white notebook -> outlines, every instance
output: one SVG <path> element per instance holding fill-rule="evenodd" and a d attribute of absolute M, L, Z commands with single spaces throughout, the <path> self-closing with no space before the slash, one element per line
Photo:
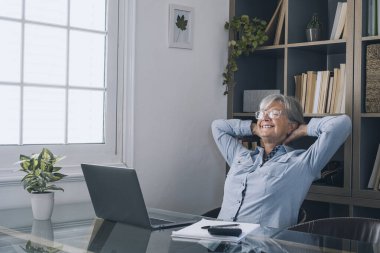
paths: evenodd
<path fill-rule="evenodd" d="M 193 224 L 182 229 L 177 231 L 173 231 L 172 234 L 173 239 L 181 239 L 200 240 L 217 241 L 238 242 L 242 239 L 247 235 L 260 226 L 259 224 L 248 223 L 234 222 L 215 220 L 211 220 L 203 219 Z M 213 235 L 209 234 L 208 229 L 202 229 L 202 227 L 207 226 L 213 226 L 226 225 L 229 224 L 239 224 L 236 227 L 241 229 L 242 231 L 241 235 L 237 237 L 235 236 L 227 236 Z"/>

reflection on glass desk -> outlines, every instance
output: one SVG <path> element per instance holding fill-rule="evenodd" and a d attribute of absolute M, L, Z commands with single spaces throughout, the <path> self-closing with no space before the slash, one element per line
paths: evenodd
<path fill-rule="evenodd" d="M 380 253 L 380 245 L 304 233 L 264 227 L 260 227 L 255 230 L 239 243 L 220 243 L 201 241 L 180 241 L 171 239 L 171 232 L 180 228 L 152 231 L 125 224 L 102 220 L 95 217 L 91 203 L 83 203 L 68 205 L 56 205 L 54 211 L 52 220 L 44 221 L 33 220 L 30 208 L 6 210 L 0 211 L 0 252 L 10 253 L 31 252 L 39 253 L 68 252 L 74 253 L 79 252 L 102 252 L 116 253 L 120 252 L 143 253 L 147 252 L 162 253 L 180 252 L 184 253 L 213 252 L 245 252 L 249 253 L 274 252 L 353 252 Z M 201 218 L 200 216 L 154 209 L 149 210 L 158 215 L 157 218 L 174 217 L 180 220 L 187 219 L 191 220 Z"/>

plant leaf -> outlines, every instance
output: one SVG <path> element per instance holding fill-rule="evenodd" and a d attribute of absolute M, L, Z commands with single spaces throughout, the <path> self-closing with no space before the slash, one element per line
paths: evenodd
<path fill-rule="evenodd" d="M 23 172 L 28 173 L 21 179 L 24 189 L 30 192 L 45 192 L 50 189 L 51 190 L 63 190 L 63 188 L 49 185 L 50 182 L 54 182 L 59 180 L 66 176 L 66 175 L 57 172 L 63 168 L 59 167 L 54 167 L 55 163 L 65 158 L 63 155 L 63 157 L 55 156 L 48 148 L 43 148 L 39 154 L 33 154 L 29 157 L 24 155 L 20 155 L 20 160 L 19 162 L 21 167 L 20 171 L 25 171 Z"/>
<path fill-rule="evenodd" d="M 177 15 L 177 22 L 175 23 L 178 29 L 182 30 L 183 31 L 187 29 L 188 20 L 185 20 L 185 19 L 184 15 L 181 16 Z"/>

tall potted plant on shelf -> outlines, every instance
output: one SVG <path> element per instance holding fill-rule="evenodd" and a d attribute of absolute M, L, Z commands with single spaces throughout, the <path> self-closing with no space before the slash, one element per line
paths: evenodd
<path fill-rule="evenodd" d="M 225 69 L 223 73 L 223 85 L 226 85 L 226 89 L 224 95 L 228 94 L 229 89 L 235 85 L 234 74 L 238 69 L 236 60 L 242 55 L 248 56 L 250 54 L 254 52 L 257 47 L 264 44 L 268 40 L 268 36 L 265 32 L 266 26 L 266 21 L 255 18 L 251 18 L 247 15 L 242 15 L 240 16 L 236 16 L 231 19 L 230 22 L 226 22 L 224 28 L 230 32 L 230 38 L 231 38 L 228 42 L 229 53 L 228 54 L 228 61 Z"/>
<path fill-rule="evenodd" d="M 59 173 L 60 167 L 55 166 L 56 163 L 64 158 L 53 154 L 49 149 L 43 148 L 39 154 L 33 154 L 30 156 L 20 155 L 20 160 L 19 162 L 21 167 L 20 171 L 26 172 L 26 174 L 21 181 L 25 190 L 27 190 L 31 195 L 31 202 L 34 219 L 41 220 L 45 220 L 50 219 L 53 210 L 54 202 L 54 190 L 59 190 L 64 191 L 64 189 L 53 184 L 52 183 L 60 180 L 67 175 Z"/>

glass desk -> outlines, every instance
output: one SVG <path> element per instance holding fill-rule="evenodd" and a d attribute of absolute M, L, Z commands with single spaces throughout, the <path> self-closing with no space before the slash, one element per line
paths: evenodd
<path fill-rule="evenodd" d="M 111 222 L 96 218 L 91 203 L 79 203 L 81 204 L 61 205 L 55 205 L 52 220 L 42 221 L 33 220 L 30 208 L 6 210 L 0 211 L 0 253 L 12 253 L 31 252 L 35 253 L 82 252 L 100 252 L 119 253 L 123 252 L 140 253 L 150 252 L 159 253 L 180 252 L 184 253 L 213 252 L 245 252 L 250 253 L 289 252 L 353 252 L 380 253 L 380 245 L 329 237 L 265 227 L 261 227 L 255 230 L 238 244 L 230 243 L 213 243 L 202 241 L 196 242 L 172 240 L 171 232 L 180 228 L 174 228 L 163 230 L 152 231 L 120 223 Z M 159 213 L 160 218 L 171 217 L 180 220 L 186 219 L 193 220 L 202 217 L 193 215 L 154 209 L 150 209 Z"/>

